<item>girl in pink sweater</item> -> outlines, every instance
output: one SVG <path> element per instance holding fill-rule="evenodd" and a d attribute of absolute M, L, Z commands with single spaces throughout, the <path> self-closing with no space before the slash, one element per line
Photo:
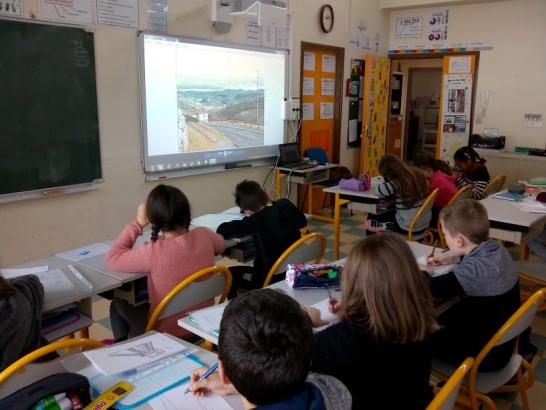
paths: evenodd
<path fill-rule="evenodd" d="M 125 272 L 147 272 L 148 291 L 150 303 L 143 306 L 135 307 L 118 298 L 113 299 L 110 309 L 110 317 L 115 340 L 117 341 L 136 336 L 144 332 L 149 314 L 178 283 L 199 270 L 214 265 L 214 258 L 224 250 L 224 241 L 223 237 L 205 228 L 197 228 L 190 230 L 190 207 L 187 197 L 178 189 L 171 186 L 159 185 L 150 192 L 145 204 L 139 205 L 136 219 L 125 227 L 107 254 L 107 265 L 113 270 Z M 181 313 L 159 321 L 157 329 L 178 336 L 187 336 L 176 324 L 177 319 L 185 315 Z M 132 248 L 136 241 L 148 224 L 152 227 L 151 241 L 140 247 Z M 212 304 L 211 300 L 187 310 L 191 311 Z"/>

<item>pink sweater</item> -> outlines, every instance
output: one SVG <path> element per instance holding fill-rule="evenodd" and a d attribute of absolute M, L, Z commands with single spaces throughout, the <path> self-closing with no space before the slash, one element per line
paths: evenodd
<path fill-rule="evenodd" d="M 134 243 L 142 233 L 142 229 L 136 220 L 126 226 L 108 252 L 106 262 L 110 269 L 122 272 L 140 272 L 149 274 L 147 278 L 151 312 L 176 285 L 189 276 L 201 269 L 215 265 L 214 256 L 222 253 L 225 247 L 223 237 L 205 228 L 196 228 L 187 233 L 171 238 L 161 238 L 154 242 L 148 242 L 137 248 L 133 248 Z M 176 335 L 185 335 L 175 322 L 185 314 L 180 314 L 161 320 L 156 327 L 161 331 Z M 188 309 L 188 312 L 204 306 L 211 305 L 210 301 Z"/>
<path fill-rule="evenodd" d="M 431 192 L 438 187 L 439 189 L 438 195 L 435 201 L 435 206 L 440 209 L 444 207 L 458 191 L 458 189 L 455 184 L 455 181 L 458 177 L 454 175 L 450 176 L 441 171 L 434 172 L 429 181 L 429 188 Z"/>

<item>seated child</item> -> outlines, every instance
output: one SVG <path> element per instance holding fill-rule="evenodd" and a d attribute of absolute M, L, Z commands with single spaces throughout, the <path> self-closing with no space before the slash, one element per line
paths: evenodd
<path fill-rule="evenodd" d="M 486 160 L 480 157 L 478 153 L 470 146 L 466 146 L 457 150 L 454 155 L 454 161 L 457 169 L 461 171 L 461 172 L 456 181 L 456 184 L 459 189 L 467 185 L 472 185 L 473 198 L 479 200 L 484 198 L 484 191 L 490 180 L 489 172 L 486 166 L 485 167 Z"/>
<path fill-rule="evenodd" d="M 37 277 L 33 275 L 28 275 L 8 280 L 0 276 L 0 372 L 18 359 L 41 346 L 41 318 L 44 299 L 44 289 Z"/>
<path fill-rule="evenodd" d="M 123 272 L 140 272 L 147 273 L 148 289 L 150 304 L 136 307 L 119 298 L 113 298 L 110 308 L 110 317 L 115 340 L 120 341 L 143 333 L 147 323 L 148 315 L 177 284 L 200 269 L 215 265 L 215 256 L 223 252 L 225 244 L 222 237 L 206 228 L 197 228 L 189 230 L 191 217 L 188 199 L 180 190 L 172 186 L 158 185 L 150 193 L 145 204 L 139 204 L 136 219 L 126 226 L 108 252 L 106 261 L 110 269 Z M 178 315 L 159 321 L 158 330 L 176 335 L 187 336 L 177 325 Z M 134 248 L 134 244 L 149 223 L 152 227 L 151 241 L 140 247 Z M 205 303 L 191 308 L 191 310 L 208 305 Z"/>
<path fill-rule="evenodd" d="M 459 201 L 445 207 L 440 214 L 440 222 L 449 248 L 448 252 L 437 254 L 429 259 L 429 264 L 448 264 L 457 263 L 450 273 L 430 278 L 430 284 L 433 295 L 440 298 L 463 297 L 460 301 L 439 317 L 439 324 L 444 327 L 432 337 L 434 353 L 437 358 L 459 365 L 467 356 L 475 357 L 490 339 L 520 306 L 519 285 L 518 276 L 510 255 L 505 248 L 496 241 L 489 238 L 489 222 L 486 210 L 478 201 L 468 199 Z M 515 346 L 514 340 L 494 348 L 484 361 L 480 369 L 485 370 L 497 370 L 502 368 L 508 363 Z"/>
<path fill-rule="evenodd" d="M 244 219 L 223 223 L 217 228 L 217 232 L 225 238 L 239 237 L 247 235 L 253 235 L 257 249 L 257 254 L 253 267 L 243 266 L 237 266 L 230 268 L 233 278 L 231 290 L 229 295 L 230 299 L 236 296 L 238 288 L 242 281 L 243 275 L 250 273 L 252 277 L 249 287 L 252 289 L 261 288 L 270 269 L 282 253 L 301 237 L 300 230 L 308 224 L 305 215 L 287 199 L 282 199 L 275 201 L 271 201 L 268 195 L 257 182 L 245 180 L 236 185 L 235 202 L 247 216 Z"/>
<path fill-rule="evenodd" d="M 429 192 L 439 189 L 432 212 L 432 224 L 436 226 L 439 212 L 453 197 L 457 193 L 458 189 L 455 183 L 457 177 L 453 175 L 450 166 L 444 161 L 435 158 L 433 154 L 426 151 L 422 151 L 414 156 L 413 161 L 413 165 L 420 169 L 428 179 L 429 185 Z"/>
<path fill-rule="evenodd" d="M 353 409 L 424 409 L 432 398 L 432 392 L 429 386 L 431 360 L 430 335 L 437 328 L 433 303 L 426 281 L 419 271 L 415 258 L 406 242 L 398 234 L 384 233 L 367 237 L 358 243 L 349 254 L 341 279 L 343 300 L 332 305 L 331 310 L 339 313 L 341 321 L 314 335 L 311 371 L 334 376 L 347 386 L 353 398 Z M 322 325 L 316 310 L 308 308 L 314 326 Z"/>
<path fill-rule="evenodd" d="M 407 234 L 410 225 L 417 212 L 428 196 L 428 186 L 427 181 L 423 173 L 413 167 L 408 166 L 401 160 L 394 156 L 386 155 L 381 160 L 379 164 L 379 171 L 385 181 L 376 187 L 376 191 L 379 196 L 383 198 L 395 198 L 395 211 L 376 215 L 370 214 L 365 224 L 368 233 L 373 233 L 387 230 Z M 419 234 L 426 230 L 429 226 L 431 218 L 431 211 L 429 210 L 414 228 L 414 234 Z"/>
<path fill-rule="evenodd" d="M 238 393 L 243 396 L 245 408 L 299 410 L 346 410 L 351 409 L 351 396 L 343 384 L 331 376 L 309 374 L 311 363 L 311 347 L 312 329 L 309 317 L 295 300 L 283 293 L 272 289 L 262 289 L 251 291 L 241 295 L 229 303 L 225 309 L 221 322 L 218 348 L 219 372 L 202 381 L 197 380 L 207 369 L 201 369 L 193 373 L 190 389 L 195 395 L 203 395 L 209 392 L 225 395 Z"/>

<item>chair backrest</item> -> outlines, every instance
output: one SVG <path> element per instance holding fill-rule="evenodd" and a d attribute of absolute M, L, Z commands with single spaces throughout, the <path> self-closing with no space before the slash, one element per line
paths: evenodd
<path fill-rule="evenodd" d="M 445 384 L 427 407 L 426 410 L 453 410 L 459 390 L 464 378 L 471 369 L 475 359 L 469 357 L 462 363 L 446 382 Z"/>
<path fill-rule="evenodd" d="M 429 195 L 425 201 L 421 206 L 411 222 L 408 229 L 408 235 L 407 239 L 412 242 L 413 236 L 414 227 L 424 218 L 428 215 L 430 215 L 429 211 L 431 210 L 434 204 L 437 194 L 438 196 L 439 188 L 435 188 Z"/>
<path fill-rule="evenodd" d="M 504 175 L 498 175 L 490 181 L 487 185 L 484 190 L 484 197 L 494 194 L 502 190 L 506 180 L 506 176 Z"/>
<path fill-rule="evenodd" d="M 311 261 L 314 263 L 319 263 L 323 257 L 326 249 L 326 237 L 319 233 L 312 233 L 304 236 L 290 246 L 277 260 L 270 270 L 264 282 L 263 288 L 264 287 L 268 286 L 273 276 L 286 271 L 286 264 L 305 263 Z"/>
<path fill-rule="evenodd" d="M 328 155 L 326 151 L 322 148 L 320 147 L 311 147 L 306 149 L 303 156 L 308 158 L 310 160 L 315 161 L 319 163 L 325 163 L 329 162 L 328 159 Z"/>
<path fill-rule="evenodd" d="M 0 385 L 3 383 L 15 373 L 21 374 L 26 366 L 47 355 L 54 352 L 62 351 L 71 353 L 73 349 L 78 349 L 80 351 L 98 348 L 104 346 L 103 343 L 93 339 L 69 339 L 57 341 L 37 349 L 31 352 L 19 359 L 3 370 L 0 374 Z"/>
<path fill-rule="evenodd" d="M 198 271 L 193 274 L 182 281 L 165 296 L 151 314 L 146 327 L 146 332 L 153 330 L 158 320 L 174 315 L 205 301 L 220 296 L 219 303 L 222 303 L 226 298 L 231 286 L 232 280 L 231 273 L 226 267 L 220 266 L 212 266 Z"/>
<path fill-rule="evenodd" d="M 519 336 L 525 330 L 531 326 L 539 306 L 543 303 L 546 296 L 546 288 L 542 288 L 530 297 L 504 324 L 493 336 L 477 356 L 473 367 L 469 377 L 469 385 L 475 385 L 478 369 L 481 363 L 494 347 L 507 342 Z"/>

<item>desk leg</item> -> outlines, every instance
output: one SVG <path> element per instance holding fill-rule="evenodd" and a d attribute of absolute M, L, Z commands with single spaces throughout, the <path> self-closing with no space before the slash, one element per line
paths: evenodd
<path fill-rule="evenodd" d="M 520 260 L 528 260 L 529 258 L 529 249 L 525 243 L 523 241 L 520 245 Z"/>
<path fill-rule="evenodd" d="M 335 194 L 334 217 L 334 259 L 339 261 L 340 246 L 339 241 L 340 243 L 340 221 L 341 203 L 339 193 Z"/>
<path fill-rule="evenodd" d="M 283 175 L 277 170 L 275 170 L 275 180 L 276 188 L 275 186 L 277 198 L 275 199 L 280 199 L 281 197 L 281 183 L 282 177 Z"/>
<path fill-rule="evenodd" d="M 83 328 L 85 329 L 81 329 L 79 333 L 80 333 L 80 337 L 83 338 L 89 338 L 89 328 Z"/>
<path fill-rule="evenodd" d="M 308 184 L 308 199 L 307 197 L 308 205 L 308 213 L 311 217 L 313 214 L 313 184 Z"/>

